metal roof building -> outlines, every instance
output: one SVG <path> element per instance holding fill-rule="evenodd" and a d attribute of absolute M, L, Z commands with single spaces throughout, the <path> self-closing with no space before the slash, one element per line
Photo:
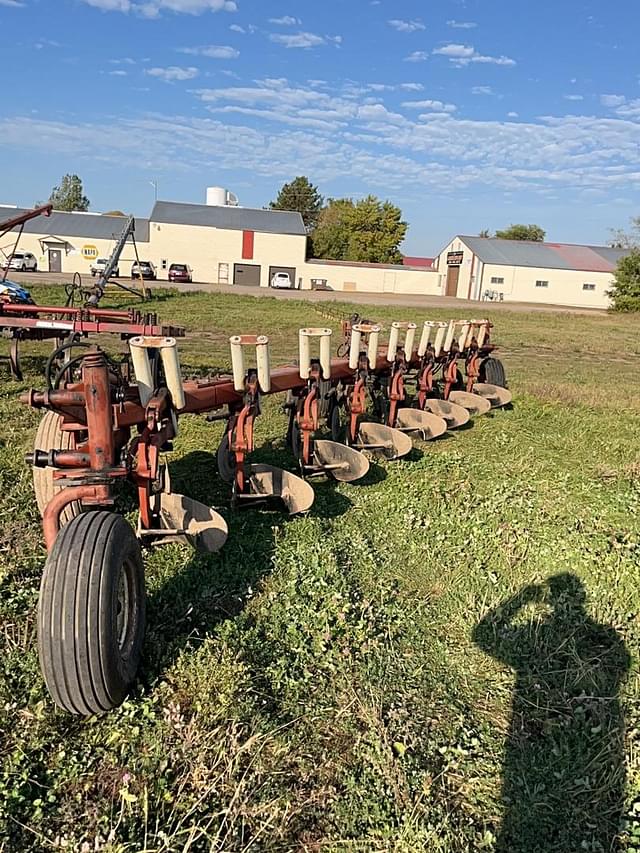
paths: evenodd
<path fill-rule="evenodd" d="M 625 254 L 625 250 L 596 246 L 510 240 L 461 235 L 454 238 L 434 261 L 434 267 L 446 276 L 444 295 L 476 300 L 534 302 L 578 307 L 607 308 L 610 303 L 608 292 L 612 286 L 617 263 Z"/>
<path fill-rule="evenodd" d="M 228 230 L 244 230 L 265 233 L 306 236 L 306 230 L 300 213 L 287 211 L 279 211 L 267 209 L 257 209 L 229 206 L 221 206 L 161 201 L 156 201 L 150 217 L 151 222 L 184 225 L 210 227 Z"/>

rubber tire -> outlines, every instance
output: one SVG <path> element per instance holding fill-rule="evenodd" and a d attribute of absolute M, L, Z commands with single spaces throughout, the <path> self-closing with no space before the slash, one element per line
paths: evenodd
<path fill-rule="evenodd" d="M 78 715 L 101 714 L 116 707 L 123 701 L 135 679 L 143 647 L 145 614 L 144 568 L 139 544 L 130 526 L 120 515 L 104 510 L 93 510 L 75 518 L 61 530 L 47 559 L 42 578 L 38 608 L 38 647 L 41 670 L 47 687 L 56 705 L 70 713 Z M 130 602 L 130 620 L 122 650 L 119 646 L 117 632 L 118 589 L 121 569 L 126 563 L 129 567 L 128 578 Z"/>
<path fill-rule="evenodd" d="M 58 413 L 51 411 L 46 411 L 41 419 L 34 442 L 34 450 L 41 450 L 47 452 L 54 450 L 76 450 L 75 436 L 72 432 L 64 431 L 60 428 L 62 418 Z M 54 496 L 63 488 L 56 485 L 53 477 L 54 469 L 49 467 L 43 468 L 33 467 L 33 482 L 36 501 L 41 517 L 43 516 L 47 505 Z M 83 511 L 80 502 L 75 501 L 64 508 L 60 516 L 60 522 L 61 528 Z"/>
<path fill-rule="evenodd" d="M 488 357 L 481 362 L 478 380 L 482 383 L 486 383 L 495 385 L 499 387 L 508 388 L 505 371 L 503 364 L 498 358 Z"/>

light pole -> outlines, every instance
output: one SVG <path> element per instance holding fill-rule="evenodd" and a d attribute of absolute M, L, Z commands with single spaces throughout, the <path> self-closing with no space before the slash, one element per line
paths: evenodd
<path fill-rule="evenodd" d="M 158 197 L 158 182 L 156 181 L 149 181 L 149 184 L 154 187 L 154 199 L 157 203 Z"/>

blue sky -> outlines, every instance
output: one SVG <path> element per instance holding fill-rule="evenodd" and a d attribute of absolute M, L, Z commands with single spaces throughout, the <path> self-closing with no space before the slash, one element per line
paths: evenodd
<path fill-rule="evenodd" d="M 46 197 L 64 172 L 80 173 L 94 210 L 120 209 L 148 216 L 157 180 L 160 198 L 202 203 L 207 184 L 232 188 L 244 206 L 265 206 L 285 180 L 304 173 L 328 196 L 378 195 L 399 204 L 410 226 L 404 249 L 410 254 L 432 254 L 455 234 L 498 228 L 513 222 L 539 222 L 553 241 L 600 243 L 640 211 L 640 4 L 635 0 L 607 4 L 593 0 L 539 0 L 528 4 L 498 0 L 321 0 L 0 0 L 0 19 L 6 84 L 0 111 L 0 202 L 29 205 Z"/>

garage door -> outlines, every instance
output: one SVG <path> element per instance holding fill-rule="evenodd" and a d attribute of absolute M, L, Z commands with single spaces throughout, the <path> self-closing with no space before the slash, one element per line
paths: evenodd
<path fill-rule="evenodd" d="M 296 279 L 296 268 L 293 268 L 281 266 L 270 266 L 269 271 L 269 284 L 271 284 L 272 279 L 275 274 L 280 272 L 288 274 L 291 283 L 291 287 L 294 288 L 297 286 Z"/>
<path fill-rule="evenodd" d="M 240 264 L 234 264 L 234 284 L 252 286 L 260 286 L 260 265 Z"/>

